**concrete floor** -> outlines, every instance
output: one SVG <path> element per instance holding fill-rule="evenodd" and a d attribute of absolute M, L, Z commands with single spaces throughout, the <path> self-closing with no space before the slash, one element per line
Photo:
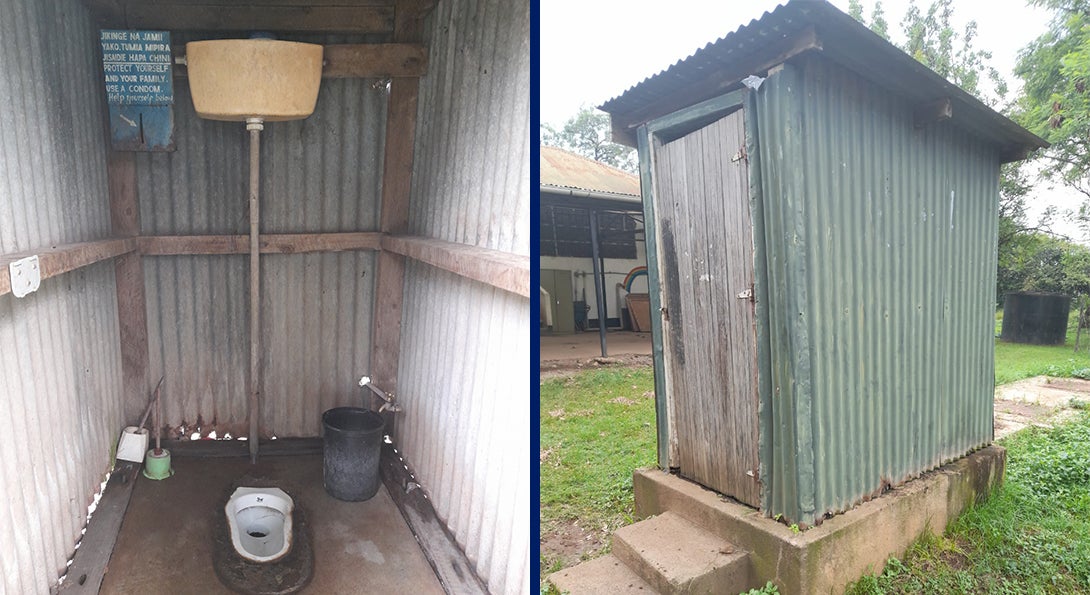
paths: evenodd
<path fill-rule="evenodd" d="M 572 335 L 540 335 L 540 361 L 586 359 L 601 357 L 599 335 L 597 331 L 590 332 L 578 332 Z M 652 351 L 651 340 L 651 333 L 640 333 L 629 331 L 610 331 L 606 333 L 607 343 L 607 352 L 610 357 L 625 355 L 650 355 Z"/>
<path fill-rule="evenodd" d="M 295 498 L 296 506 L 302 506 L 311 528 L 315 561 L 313 579 L 303 593 L 399 593 L 443 594 L 442 588 L 401 515 L 383 486 L 372 500 L 357 503 L 339 501 L 325 493 L 322 482 L 323 461 L 320 455 L 265 457 L 252 467 L 247 458 L 176 458 L 173 462 L 175 476 L 159 482 L 138 477 L 100 593 L 106 594 L 121 593 L 230 593 L 217 578 L 212 566 L 213 522 L 232 483 L 246 475 L 272 480 Z"/>

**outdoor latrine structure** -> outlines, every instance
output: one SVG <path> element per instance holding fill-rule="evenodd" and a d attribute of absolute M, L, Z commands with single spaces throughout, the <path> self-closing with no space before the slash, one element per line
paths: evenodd
<path fill-rule="evenodd" d="M 795 0 L 709 45 L 601 106 L 611 114 L 615 140 L 639 147 L 654 318 L 654 349 L 660 466 L 789 522 L 811 525 L 992 441 L 993 341 L 999 167 L 1046 143 L 937 75 L 826 2 Z"/>
<path fill-rule="evenodd" d="M 89 505 L 109 467 L 121 428 L 138 420 L 154 384 L 163 375 L 164 424 L 175 438 L 248 435 L 251 386 L 260 391 L 259 439 L 318 437 L 323 411 L 339 405 L 370 405 L 356 383 L 363 374 L 395 395 L 401 409 L 386 424 L 391 438 L 471 568 L 491 593 L 529 593 L 529 402 L 517 392 L 529 386 L 529 9 L 526 3 L 486 0 L 257 0 L 249 2 L 17 0 L 0 5 L 0 414 L 12 428 L 0 434 L 0 567 L 0 592 L 45 593 L 55 586 L 80 538 Z M 137 121 L 136 146 L 173 151 L 113 151 L 99 29 L 169 31 L 174 57 L 181 59 L 187 40 L 247 37 L 253 30 L 325 46 L 325 63 L 316 111 L 309 119 L 267 125 L 261 155 L 259 375 L 251 377 L 246 132 L 241 124 L 198 119 L 192 108 L 183 61 L 173 60 L 172 141 L 153 147 L 151 120 Z M 8 265 L 35 256 L 41 285 L 23 298 L 14 296 Z"/>

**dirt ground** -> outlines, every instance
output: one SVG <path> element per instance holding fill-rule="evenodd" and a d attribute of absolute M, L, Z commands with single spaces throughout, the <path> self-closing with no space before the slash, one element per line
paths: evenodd
<path fill-rule="evenodd" d="M 1075 415 L 1079 409 L 1090 405 L 1090 381 L 1075 379 L 1063 379 L 1038 376 L 998 387 L 995 392 L 994 409 L 994 437 L 999 439 L 1029 426 L 1050 427 Z M 573 566 L 585 558 L 594 558 L 609 545 L 611 535 L 598 529 L 581 527 L 578 520 L 557 523 L 549 528 L 542 527 L 541 543 L 542 577 L 553 570 Z M 570 375 L 584 369 L 607 366 L 630 367 L 650 366 L 652 362 L 649 350 L 647 354 L 623 354 L 606 358 L 599 357 L 541 360 L 540 367 L 542 380 Z"/>

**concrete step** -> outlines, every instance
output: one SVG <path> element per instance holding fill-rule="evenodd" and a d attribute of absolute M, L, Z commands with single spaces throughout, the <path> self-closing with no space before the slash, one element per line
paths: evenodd
<path fill-rule="evenodd" d="M 614 533 L 612 550 L 614 555 L 661 594 L 736 594 L 754 587 L 748 553 L 669 510 L 659 515 L 619 529 Z"/>
<path fill-rule="evenodd" d="M 655 589 L 637 575 L 623 563 L 611 554 L 581 563 L 573 567 L 550 574 L 548 579 L 561 593 L 573 595 L 654 595 Z"/>

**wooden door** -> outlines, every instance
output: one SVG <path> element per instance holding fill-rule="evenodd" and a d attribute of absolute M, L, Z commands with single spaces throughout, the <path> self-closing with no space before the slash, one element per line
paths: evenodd
<path fill-rule="evenodd" d="M 654 163 L 654 204 L 658 237 L 666 388 L 681 475 L 752 506 L 759 506 L 758 461 L 758 406 L 755 319 L 753 296 L 753 252 L 743 114 L 741 109 L 685 136 L 656 147 Z"/>

